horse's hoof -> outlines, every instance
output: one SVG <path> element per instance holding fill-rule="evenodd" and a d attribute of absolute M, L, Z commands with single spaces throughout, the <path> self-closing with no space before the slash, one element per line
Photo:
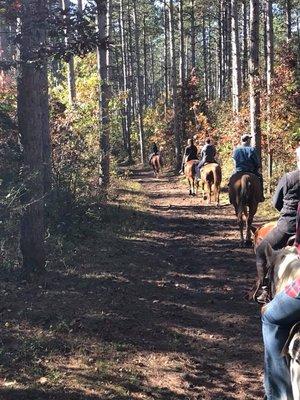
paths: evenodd
<path fill-rule="evenodd" d="M 196 196 L 195 192 L 194 194 L 193 192 L 192 196 Z"/>
<path fill-rule="evenodd" d="M 250 240 L 246 240 L 245 245 L 244 243 L 245 247 L 252 247 L 253 245 L 252 241 Z"/>

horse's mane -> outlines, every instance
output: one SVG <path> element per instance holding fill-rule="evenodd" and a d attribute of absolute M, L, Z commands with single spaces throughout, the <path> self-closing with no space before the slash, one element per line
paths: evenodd
<path fill-rule="evenodd" d="M 290 246 L 281 250 L 278 254 L 275 261 L 274 269 L 274 273 L 276 293 L 277 293 L 284 289 L 284 287 L 300 276 L 300 260 L 297 251 L 295 247 Z"/>

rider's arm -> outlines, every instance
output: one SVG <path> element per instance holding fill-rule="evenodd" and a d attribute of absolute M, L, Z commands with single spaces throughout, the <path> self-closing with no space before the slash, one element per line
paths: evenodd
<path fill-rule="evenodd" d="M 286 189 L 286 176 L 284 175 L 279 181 L 274 194 L 273 199 L 273 206 L 280 212 L 283 206 L 283 201 Z"/>

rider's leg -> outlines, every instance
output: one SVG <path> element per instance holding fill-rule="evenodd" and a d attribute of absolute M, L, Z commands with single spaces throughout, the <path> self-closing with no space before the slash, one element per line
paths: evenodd
<path fill-rule="evenodd" d="M 257 298 L 258 301 L 263 303 L 266 301 L 268 293 L 266 288 L 267 284 L 266 274 L 268 269 L 267 266 L 267 261 L 265 252 L 268 244 L 275 250 L 281 249 L 281 248 L 285 247 L 291 235 L 283 232 L 276 227 L 262 240 L 262 241 L 259 245 L 256 250 L 256 265 L 258 278 L 260 283 L 262 287 L 264 287 L 262 294 Z"/>
<path fill-rule="evenodd" d="M 202 160 L 200 160 L 198 164 L 195 166 L 196 178 L 197 179 L 199 180 L 200 178 L 200 171 L 204 164 L 204 161 Z"/>
<path fill-rule="evenodd" d="M 288 365 L 286 359 L 281 354 L 282 349 L 288 337 L 291 328 L 295 323 L 299 321 L 300 305 L 300 299 L 291 297 L 283 291 L 282 291 L 267 305 L 262 315 L 262 329 L 264 345 L 264 383 L 266 395 L 268 400 L 276 400 L 293 398 L 292 392 L 291 379 Z"/>
<path fill-rule="evenodd" d="M 260 185 L 261 195 L 260 202 L 263 202 L 265 200 L 264 193 L 264 188 L 263 177 L 261 173 L 257 172 L 255 175 L 258 177 Z"/>

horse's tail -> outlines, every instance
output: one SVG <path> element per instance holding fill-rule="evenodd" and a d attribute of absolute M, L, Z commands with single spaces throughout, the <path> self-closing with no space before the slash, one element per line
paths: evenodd
<path fill-rule="evenodd" d="M 239 212 L 242 212 L 243 210 L 247 205 L 249 200 L 249 196 L 250 192 L 251 184 L 249 177 L 247 175 L 243 175 L 241 178 L 241 186 L 240 195 L 239 208 Z"/>

